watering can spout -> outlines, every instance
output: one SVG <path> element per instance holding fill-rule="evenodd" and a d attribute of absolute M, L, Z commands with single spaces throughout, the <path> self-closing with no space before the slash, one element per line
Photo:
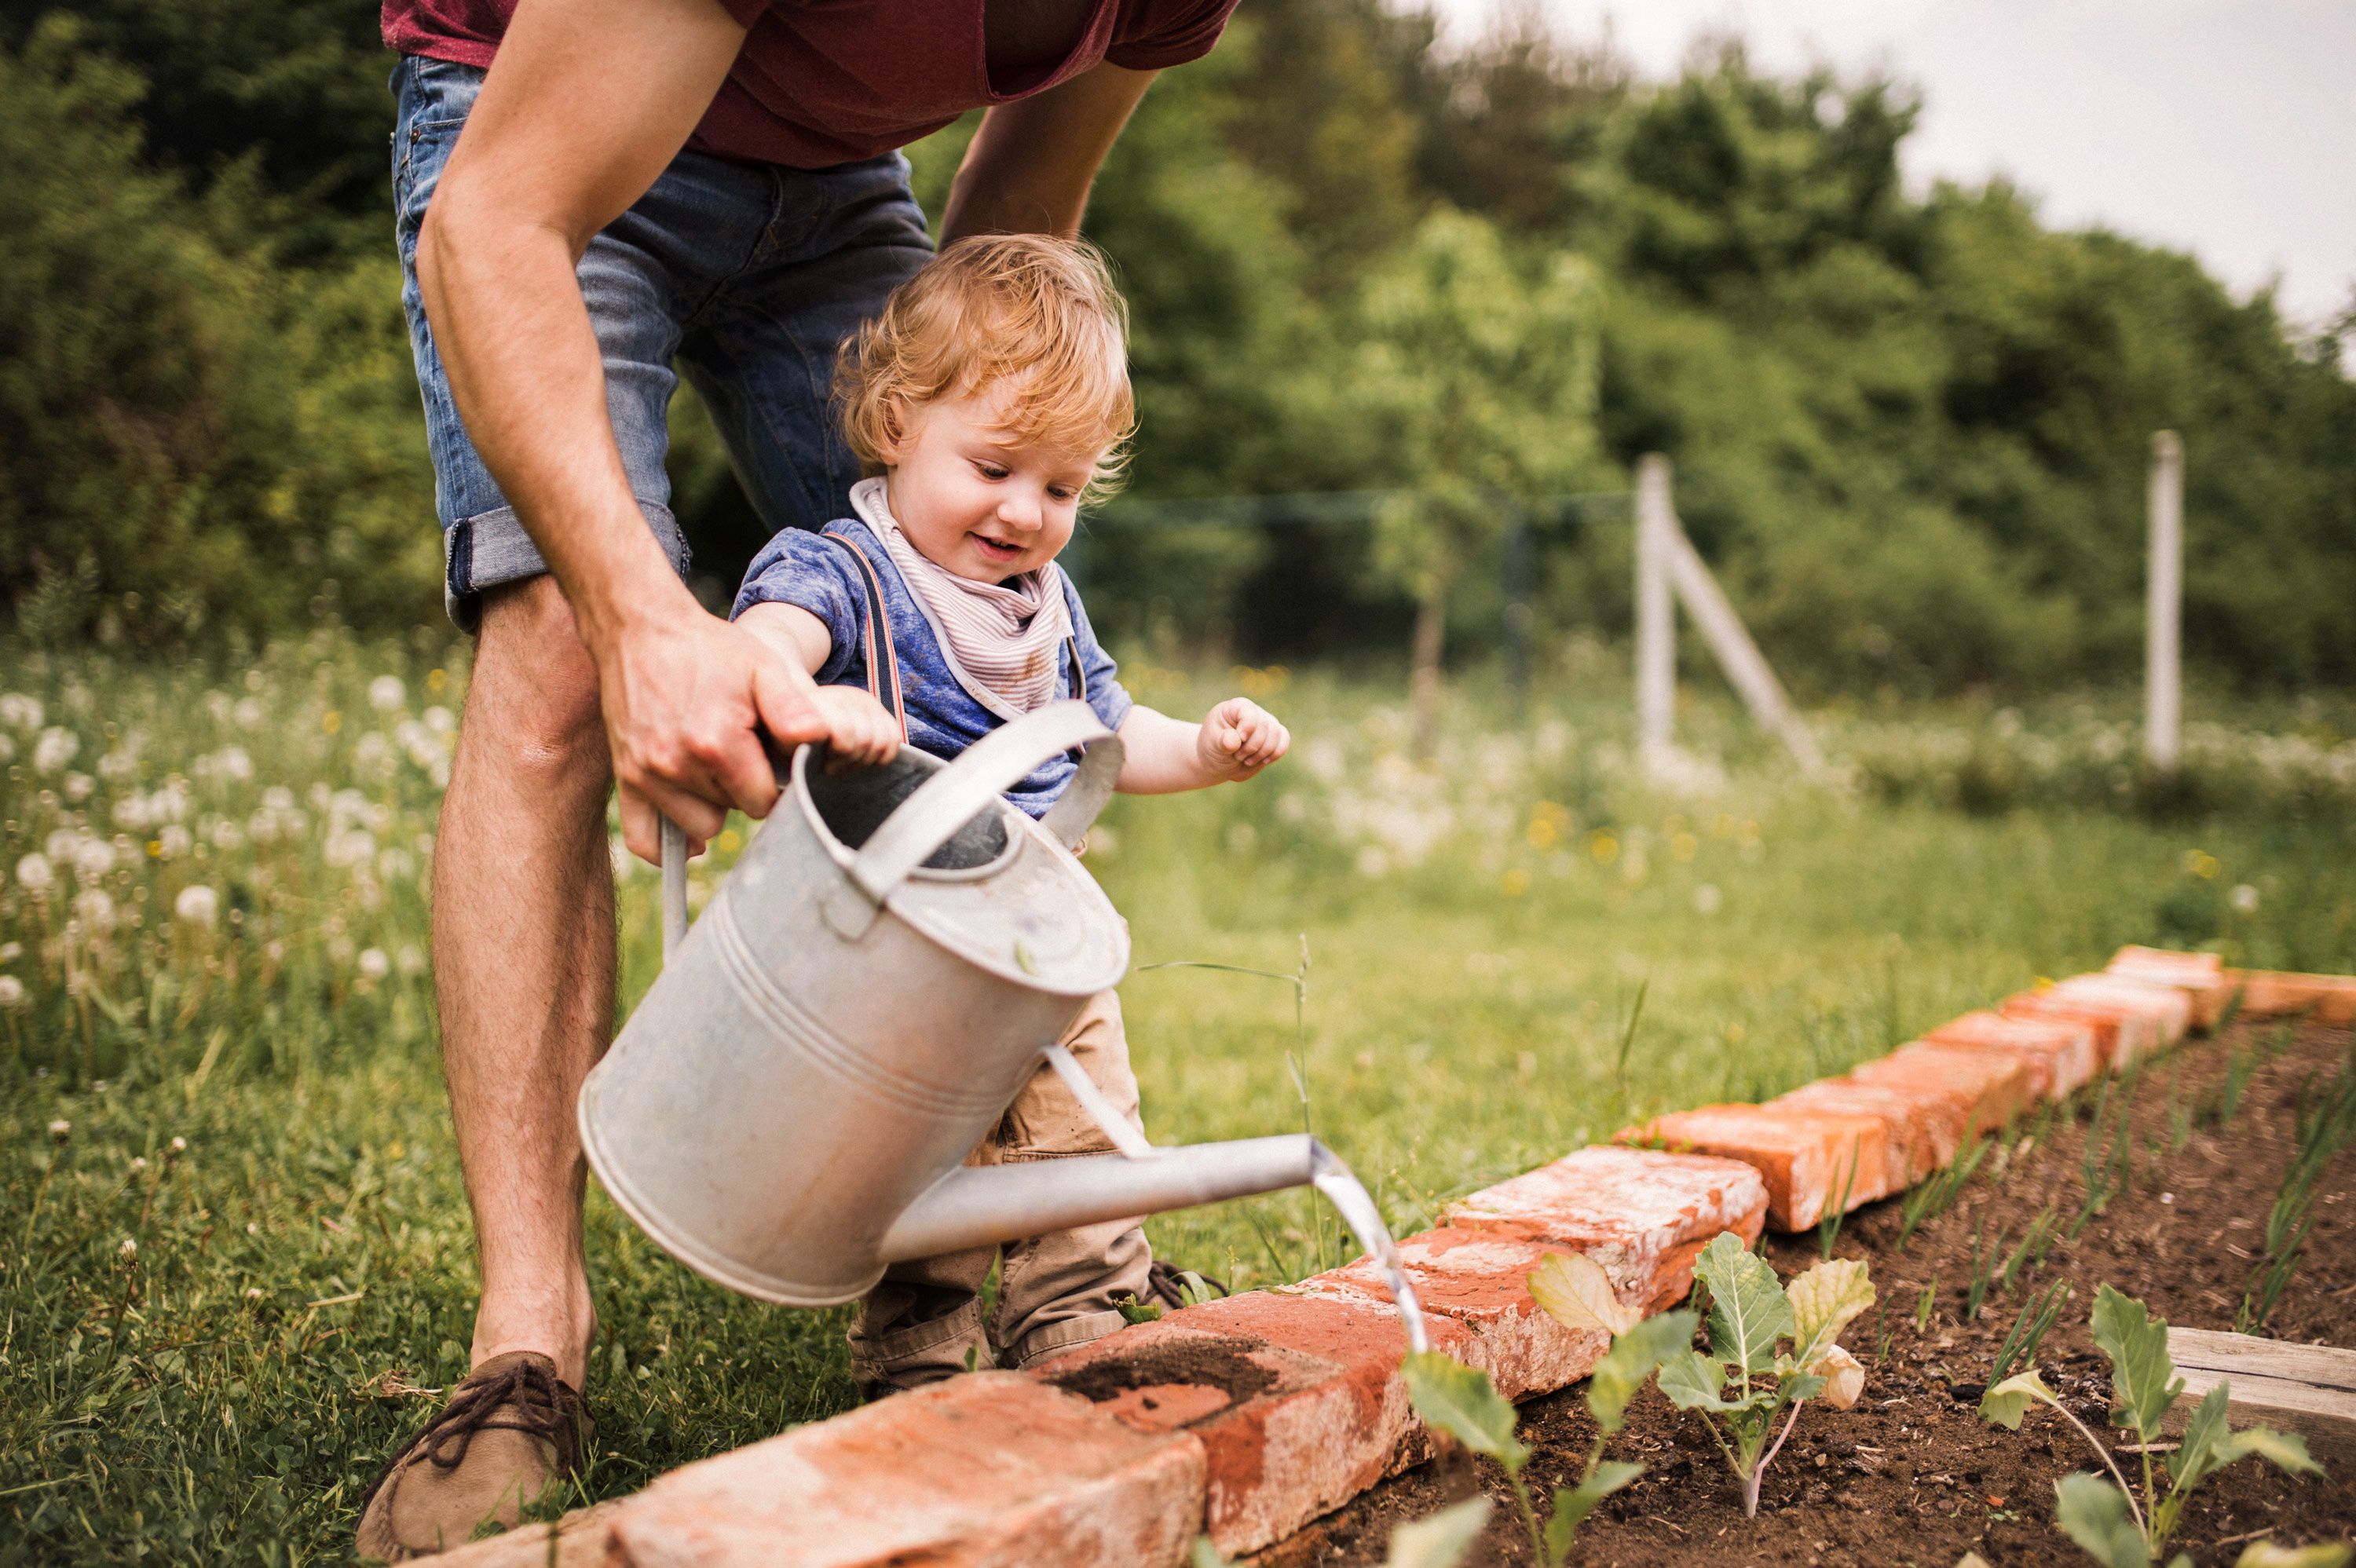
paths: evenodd
<path fill-rule="evenodd" d="M 1329 1167 L 1333 1157 L 1312 1136 L 1301 1134 L 1152 1150 L 1141 1155 L 1110 1154 L 987 1167 L 964 1167 L 949 1171 L 905 1209 L 883 1238 L 878 1255 L 885 1263 L 926 1257 L 1124 1218 L 1140 1216 L 1307 1185 Z"/>

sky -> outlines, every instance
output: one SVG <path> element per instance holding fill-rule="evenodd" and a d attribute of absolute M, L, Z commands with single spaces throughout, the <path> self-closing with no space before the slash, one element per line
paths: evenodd
<path fill-rule="evenodd" d="M 1733 32 L 1746 38 L 1756 64 L 1781 72 L 1826 62 L 1847 74 L 1885 72 L 1921 90 L 1923 113 L 1902 155 L 1909 184 L 1920 192 L 1942 177 L 1976 185 L 1998 173 L 2038 198 L 2044 220 L 2056 227 L 2098 226 L 2196 255 L 2240 297 L 2275 282 L 2279 307 L 2297 325 L 2319 326 L 2356 303 L 2356 0 L 1505 0 L 1535 8 L 1561 37 L 1592 42 L 1608 27 L 1620 50 L 1647 78 L 1674 75 L 1697 32 Z M 1453 39 L 1478 37 L 1501 0 L 1431 0 Z"/>

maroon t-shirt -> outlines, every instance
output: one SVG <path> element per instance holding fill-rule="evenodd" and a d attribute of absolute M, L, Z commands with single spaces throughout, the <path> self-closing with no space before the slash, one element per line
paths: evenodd
<path fill-rule="evenodd" d="M 1192 61 L 1210 52 L 1237 0 L 1093 0 L 1078 44 L 1059 64 L 1026 69 L 994 83 L 984 59 L 982 0 L 721 0 L 749 33 L 732 69 L 688 144 L 696 151 L 742 160 L 812 169 L 873 156 L 929 135 L 969 110 L 1023 98 L 1058 84 L 1104 61 L 1133 70 L 1159 69 Z M 381 27 L 387 47 L 404 53 L 487 68 L 517 0 L 382 0 Z"/>

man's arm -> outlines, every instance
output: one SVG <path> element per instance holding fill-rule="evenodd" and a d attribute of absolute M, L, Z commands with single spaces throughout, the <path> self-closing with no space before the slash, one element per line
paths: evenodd
<path fill-rule="evenodd" d="M 1044 233 L 1068 239 L 1077 236 L 1089 189 L 1102 162 L 1156 74 L 1102 63 L 1044 93 L 990 109 L 967 150 L 943 213 L 943 242 L 980 233 Z"/>
<path fill-rule="evenodd" d="M 824 732 L 805 698 L 809 677 L 746 635 L 704 613 L 675 575 L 637 507 L 611 431 L 601 357 L 573 270 L 593 237 L 651 186 L 691 134 L 736 57 L 744 31 L 714 0 L 522 0 L 437 188 L 421 232 L 416 269 L 427 315 L 468 433 L 565 592 L 595 664 L 630 848 L 652 858 L 657 806 L 700 839 L 718 831 L 726 802 L 761 816 L 776 797 L 773 773 L 753 731 L 757 720 L 785 744 Z"/>

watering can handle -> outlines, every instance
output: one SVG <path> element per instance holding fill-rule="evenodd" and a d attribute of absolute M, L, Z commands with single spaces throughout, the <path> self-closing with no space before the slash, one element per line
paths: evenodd
<path fill-rule="evenodd" d="M 979 810 L 1058 752 L 1086 746 L 1076 775 L 1040 825 L 1069 849 L 1076 847 L 1112 791 L 1124 759 L 1123 744 L 1084 701 L 1070 699 L 1050 704 L 990 734 L 909 796 L 874 834 L 850 868 L 851 881 L 877 906 L 916 869 L 938 849 Z M 686 834 L 666 816 L 660 821 L 662 950 L 667 964 L 688 931 Z"/>
<path fill-rule="evenodd" d="M 1086 745 L 1077 775 L 1041 825 L 1068 847 L 1076 844 L 1110 793 L 1123 760 L 1123 745 L 1085 701 L 1067 699 L 1049 704 L 989 734 L 911 795 L 873 834 L 848 869 L 851 881 L 879 907 L 912 871 L 948 842 L 972 816 L 1057 752 Z"/>

